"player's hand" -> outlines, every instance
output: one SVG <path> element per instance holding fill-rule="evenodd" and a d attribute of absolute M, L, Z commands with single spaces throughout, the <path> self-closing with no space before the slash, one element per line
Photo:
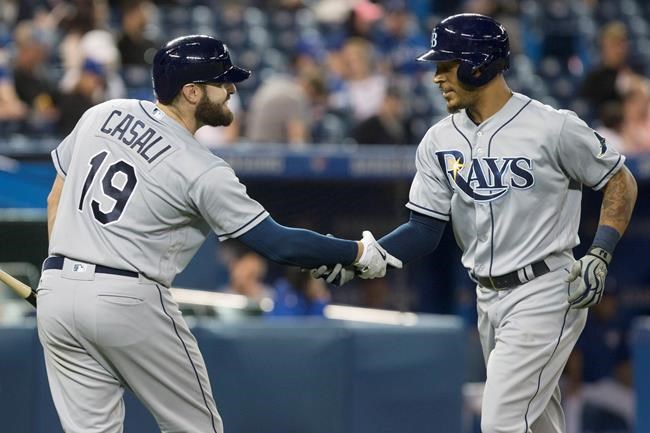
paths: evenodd
<path fill-rule="evenodd" d="M 324 278 L 327 283 L 341 286 L 352 280 L 354 277 L 354 269 L 351 267 L 345 267 L 340 264 L 336 264 L 333 268 L 323 265 L 318 268 L 310 270 L 310 273 L 313 278 Z"/>
<path fill-rule="evenodd" d="M 612 255 L 608 252 L 601 248 L 594 247 L 581 259 L 574 262 L 568 275 L 565 280 L 568 282 L 579 280 L 577 285 L 573 284 L 569 286 L 569 293 L 568 302 L 572 308 L 588 308 L 599 303 L 603 295 L 608 266 L 611 261 Z"/>
<path fill-rule="evenodd" d="M 356 274 L 363 279 L 371 279 L 383 277 L 386 274 L 387 266 L 391 266 L 395 268 L 402 268 L 402 261 L 388 253 L 375 239 L 370 231 L 363 231 L 361 242 L 364 248 L 361 257 L 353 265 L 357 270 Z"/>
<path fill-rule="evenodd" d="M 341 286 L 352 280 L 354 277 L 354 268 L 350 267 L 344 267 L 339 263 L 332 267 L 325 265 L 309 270 L 311 277 L 317 279 L 324 278 L 327 283 Z M 326 237 L 334 237 L 332 234 L 328 233 Z"/>

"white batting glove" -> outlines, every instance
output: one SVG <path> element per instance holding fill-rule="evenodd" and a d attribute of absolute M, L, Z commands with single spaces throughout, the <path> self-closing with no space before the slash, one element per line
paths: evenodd
<path fill-rule="evenodd" d="M 341 286 L 352 280 L 354 277 L 354 269 L 343 267 L 340 263 L 331 268 L 326 265 L 323 265 L 318 268 L 310 270 L 310 273 L 313 278 L 324 278 L 327 283 Z"/>
<path fill-rule="evenodd" d="M 569 292 L 568 301 L 571 307 L 575 309 L 580 308 L 588 308 L 599 303 L 603 295 L 608 266 L 611 261 L 612 254 L 603 249 L 598 247 L 594 247 L 581 259 L 574 262 L 568 275 L 564 281 L 570 282 L 580 278 L 577 288 L 569 286 Z"/>
<path fill-rule="evenodd" d="M 363 279 L 370 279 L 379 278 L 385 276 L 388 265 L 401 269 L 402 267 L 402 261 L 388 253 L 375 239 L 370 231 L 363 231 L 361 242 L 364 247 L 361 257 L 353 264 L 357 269 L 357 275 Z"/>

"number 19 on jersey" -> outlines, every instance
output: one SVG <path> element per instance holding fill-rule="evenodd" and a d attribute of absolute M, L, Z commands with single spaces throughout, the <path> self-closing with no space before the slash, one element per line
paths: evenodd
<path fill-rule="evenodd" d="M 90 207 L 94 218 L 103 225 L 115 222 L 120 218 L 129 200 L 137 185 L 137 178 L 135 168 L 124 160 L 120 160 L 109 165 L 105 172 L 99 181 L 101 184 L 101 191 L 104 196 L 113 200 L 112 206 L 106 211 L 102 210 L 101 204 L 96 198 L 91 195 Z M 109 152 L 105 150 L 93 156 L 89 161 L 90 168 L 83 185 L 79 202 L 78 210 L 84 212 L 84 201 L 89 190 L 105 163 Z"/>

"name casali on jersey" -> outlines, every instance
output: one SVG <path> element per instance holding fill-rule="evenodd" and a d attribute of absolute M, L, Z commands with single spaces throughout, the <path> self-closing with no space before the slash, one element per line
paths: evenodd
<path fill-rule="evenodd" d="M 113 110 L 106 119 L 100 129 L 101 132 L 117 139 L 132 149 L 147 162 L 151 164 L 163 154 L 173 147 L 168 144 L 164 147 L 163 137 L 143 121 L 128 113 L 125 116 L 121 110 Z"/>
<path fill-rule="evenodd" d="M 466 165 L 464 154 L 456 149 L 435 152 L 441 167 L 447 175 L 448 180 L 454 184 L 469 197 L 478 202 L 488 202 L 499 198 L 506 194 L 511 188 L 522 189 L 528 189 L 534 185 L 533 164 L 531 158 L 521 157 L 491 157 L 471 158 Z"/>

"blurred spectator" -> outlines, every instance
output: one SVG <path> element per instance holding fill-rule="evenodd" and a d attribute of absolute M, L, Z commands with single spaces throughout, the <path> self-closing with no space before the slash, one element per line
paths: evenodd
<path fill-rule="evenodd" d="M 24 20 L 29 20 L 33 19 L 36 13 L 45 6 L 41 0 L 3 0 L 0 4 L 0 23 L 6 23 L 11 29 L 17 23 Z"/>
<path fill-rule="evenodd" d="M 380 6 L 368 0 L 359 0 L 350 11 L 344 23 L 345 34 L 347 38 L 359 38 L 370 39 L 372 30 L 374 26 L 382 16 L 382 10 Z"/>
<path fill-rule="evenodd" d="M 635 408 L 634 401 L 632 371 L 627 340 L 627 327 L 621 318 L 616 290 L 610 283 L 600 303 L 591 308 L 589 319 L 568 361 L 566 369 L 567 386 L 565 403 L 566 407 L 567 433 L 582 433 L 583 408 L 587 405 L 594 406 L 618 415 L 627 423 L 630 433 L 633 429 Z"/>
<path fill-rule="evenodd" d="M 390 0 L 383 3 L 385 13 L 383 19 L 373 38 L 376 49 L 385 63 L 384 67 L 385 71 L 393 71 L 400 74 L 411 75 L 425 70 L 424 64 L 416 61 L 417 56 L 429 48 L 429 40 L 417 26 L 417 22 L 408 9 L 406 0 Z"/>
<path fill-rule="evenodd" d="M 274 301 L 274 307 L 270 314 L 272 316 L 322 316 L 327 305 L 330 299 L 330 294 L 325 285 L 323 279 L 313 279 L 308 272 L 304 272 L 295 267 L 289 267 L 285 273 L 285 277 L 278 280 L 274 283 L 275 292 Z"/>
<path fill-rule="evenodd" d="M 267 265 L 264 258 L 254 252 L 246 252 L 241 255 L 231 260 L 229 264 L 229 272 L 230 276 L 228 285 L 220 290 L 229 293 L 239 294 L 255 301 L 259 301 L 265 298 L 273 298 L 272 289 L 263 282 L 267 271 Z"/>
<path fill-rule="evenodd" d="M 28 112 L 28 107 L 19 99 L 17 95 L 7 67 L 6 54 L 3 50 L 0 50 L 0 123 L 9 122 L 13 122 L 21 120 L 25 118 Z M 0 130 L 5 131 L 4 127 Z"/>
<path fill-rule="evenodd" d="M 121 8 L 122 14 L 121 25 L 122 32 L 118 39 L 117 46 L 120 53 L 121 59 L 123 65 L 146 65 L 151 63 L 156 51 L 158 44 L 145 36 L 145 31 L 151 11 L 154 6 L 146 0 L 134 0 L 132 1 L 124 1 Z"/>
<path fill-rule="evenodd" d="M 231 95 L 228 104 L 230 111 L 235 115 L 232 123 L 225 127 L 214 127 L 206 125 L 198 129 L 194 137 L 200 142 L 210 148 L 216 148 L 228 146 L 233 144 L 240 138 L 240 119 L 242 110 L 240 98 L 237 93 Z"/>
<path fill-rule="evenodd" d="M 415 144 L 413 135 L 411 133 L 409 123 L 403 116 L 404 112 L 404 108 L 401 94 L 397 88 L 392 86 L 387 89 L 386 94 L 378 113 L 361 122 L 354 130 L 352 134 L 355 141 L 360 144 L 387 144 L 398 145 Z"/>
<path fill-rule="evenodd" d="M 14 30 L 14 40 L 16 49 L 14 69 L 14 81 L 17 95 L 24 102 L 29 105 L 31 109 L 30 122 L 31 130 L 49 130 L 59 114 L 56 106 L 57 92 L 55 84 L 50 81 L 47 75 L 46 63 L 48 46 L 46 42 L 40 39 L 37 30 L 32 21 L 21 21 Z"/>
<path fill-rule="evenodd" d="M 65 136 L 70 133 L 85 111 L 104 99 L 105 77 L 104 67 L 90 59 L 86 59 L 82 67 L 81 72 L 76 83 L 72 91 L 62 93 L 59 104 L 60 114 L 57 131 L 60 136 Z"/>
<path fill-rule="evenodd" d="M 343 87 L 331 97 L 331 103 L 334 108 L 341 109 L 349 108 L 352 112 L 354 119 L 358 121 L 364 120 L 378 112 L 384 98 L 387 82 L 386 77 L 375 72 L 374 49 L 371 43 L 363 39 L 357 38 L 350 38 L 344 45 L 341 54 L 341 62 L 343 77 Z"/>
<path fill-rule="evenodd" d="M 650 91 L 647 79 L 640 79 L 635 81 L 624 95 L 622 105 L 623 116 L 621 136 L 622 136 L 622 145 L 621 152 L 628 154 L 635 154 L 650 151 Z"/>
<path fill-rule="evenodd" d="M 294 54 L 290 61 L 293 66 L 294 72 L 297 75 L 306 70 L 308 71 L 320 67 L 326 60 L 328 52 L 325 46 L 325 42 L 319 34 L 306 34 L 298 40 L 294 50 Z"/>
<path fill-rule="evenodd" d="M 60 89 L 64 92 L 70 92 L 77 84 L 85 60 L 90 59 L 103 67 L 106 86 L 106 99 L 114 99 L 124 97 L 126 93 L 125 85 L 119 73 L 121 65 L 120 56 L 113 35 L 108 29 L 107 19 L 109 15 L 106 0 L 74 0 L 66 18 L 62 20 L 61 27 L 65 33 L 59 45 L 61 58 L 64 68 L 64 74 L 59 84 Z"/>
<path fill-rule="evenodd" d="M 600 116 L 599 112 L 604 103 L 611 101 L 621 102 L 630 85 L 631 81 L 638 75 L 628 62 L 629 48 L 629 43 L 627 31 L 625 25 L 620 22 L 611 22 L 602 29 L 600 43 L 600 63 L 593 69 L 587 73 L 580 89 L 580 95 L 590 103 L 595 111 L 594 114 Z"/>
<path fill-rule="evenodd" d="M 80 50 L 84 60 L 89 59 L 101 66 L 104 72 L 105 84 L 106 88 L 105 93 L 105 99 L 112 99 L 121 98 L 126 95 L 126 88 L 120 74 L 121 63 L 120 55 L 112 35 L 110 32 L 103 30 L 92 30 L 81 37 L 80 44 Z M 62 84 L 65 90 L 65 84 L 72 84 L 77 75 L 77 70 L 73 69 L 63 77 Z"/>
<path fill-rule="evenodd" d="M 357 37 L 365 39 L 371 39 L 371 34 L 374 27 L 383 14 L 382 8 L 375 2 L 367 0 L 318 0 L 312 8 L 315 16 L 321 25 L 327 27 L 323 34 L 328 46 L 340 46 L 345 39 L 352 37 Z"/>
<path fill-rule="evenodd" d="M 100 13 L 96 12 L 95 1 L 91 0 L 73 0 L 65 10 L 66 12 L 60 23 L 60 28 L 63 34 L 62 39 L 59 44 L 60 55 L 65 71 L 79 70 L 85 58 L 80 47 L 82 36 L 99 26 L 98 22 Z M 74 83 L 68 86 L 72 87 Z M 67 85 L 63 85 L 64 89 Z"/>
<path fill-rule="evenodd" d="M 259 87 L 252 99 L 247 119 L 247 137 L 253 141 L 263 142 L 286 143 L 293 147 L 300 147 L 311 141 L 311 129 L 315 110 L 324 103 L 326 95 L 325 80 L 322 72 L 317 68 L 302 70 L 296 78 L 278 75 L 267 80 Z"/>
<path fill-rule="evenodd" d="M 321 24 L 340 25 L 345 21 L 352 7 L 350 1 L 346 0 L 316 0 L 311 7 L 317 20 Z"/>

